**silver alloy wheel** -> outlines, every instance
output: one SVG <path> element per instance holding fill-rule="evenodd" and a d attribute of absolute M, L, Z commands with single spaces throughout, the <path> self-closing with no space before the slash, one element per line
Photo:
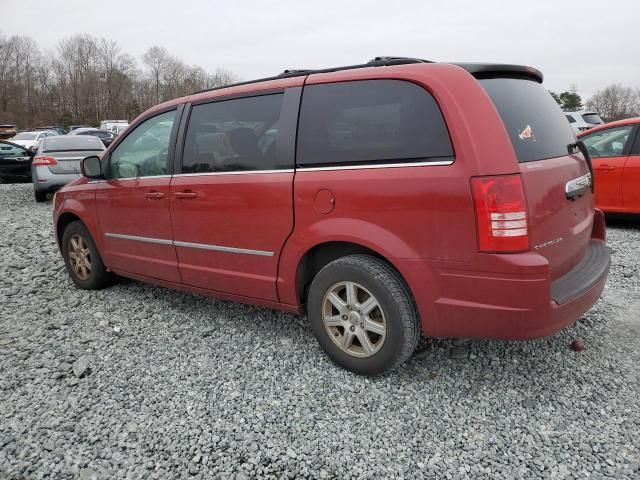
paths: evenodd
<path fill-rule="evenodd" d="M 92 269 L 90 251 L 84 239 L 81 235 L 76 234 L 71 237 L 68 247 L 68 254 L 71 265 L 71 267 L 78 278 L 83 281 L 88 279 Z"/>
<path fill-rule="evenodd" d="M 325 329 L 335 344 L 344 352 L 354 357 L 363 358 L 369 357 L 377 353 L 382 347 L 386 337 L 386 322 L 384 313 L 378 301 L 367 289 L 355 282 L 345 281 L 334 284 L 324 295 L 322 306 L 322 316 Z"/>

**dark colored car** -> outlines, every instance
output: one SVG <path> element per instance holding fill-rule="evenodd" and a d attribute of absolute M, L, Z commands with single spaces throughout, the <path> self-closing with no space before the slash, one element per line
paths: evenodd
<path fill-rule="evenodd" d="M 610 265 L 603 212 L 594 209 L 589 160 L 555 101 L 542 85 L 542 74 L 534 68 L 513 65 L 433 63 L 415 59 L 378 58 L 368 64 L 311 71 L 288 71 L 279 76 L 201 92 L 161 104 L 140 115 L 101 157 L 86 157 L 82 163 L 84 177 L 59 190 L 54 201 L 55 232 L 70 276 L 79 288 L 94 289 L 106 286 L 112 273 L 178 289 L 300 313 L 306 311 L 319 343 L 335 363 L 360 374 L 380 374 L 408 360 L 421 336 L 514 339 L 545 337 L 574 322 L 597 301 L 604 287 Z"/>
<path fill-rule="evenodd" d="M 0 140 L 0 183 L 28 182 L 31 181 L 31 163 L 34 153 L 30 150 L 24 147 L 5 140 Z"/>
<path fill-rule="evenodd" d="M 116 136 L 114 133 L 108 131 L 96 129 L 90 129 L 80 128 L 82 129 L 77 129 L 69 133 L 68 135 L 76 135 L 93 136 L 99 138 L 106 147 L 108 147 Z"/>

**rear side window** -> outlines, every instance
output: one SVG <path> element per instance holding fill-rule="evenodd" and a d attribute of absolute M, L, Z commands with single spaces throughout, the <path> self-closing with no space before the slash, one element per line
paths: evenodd
<path fill-rule="evenodd" d="M 599 115 L 595 113 L 589 113 L 587 114 L 583 114 L 582 117 L 585 122 L 591 124 L 602 124 L 603 122 Z"/>
<path fill-rule="evenodd" d="M 185 142 L 182 167 L 182 173 L 198 173 L 236 171 L 267 170 L 282 168 L 292 168 L 292 165 L 279 165 L 276 148 L 279 135 L 279 125 L 284 94 L 272 94 L 227 100 L 192 106 Z"/>
<path fill-rule="evenodd" d="M 574 116 L 569 115 L 565 115 L 567 119 L 569 122 L 570 123 L 574 123 L 577 121 L 572 117 Z"/>
<path fill-rule="evenodd" d="M 568 151 L 568 145 L 576 141 L 574 133 L 557 103 L 544 87 L 540 84 L 531 80 L 507 78 L 480 79 L 479 81 L 491 98 L 508 132 L 519 162 L 526 162 L 551 158 L 567 155 Z"/>
<path fill-rule="evenodd" d="M 304 86 L 299 123 L 297 161 L 300 166 L 353 165 L 365 163 L 381 163 L 451 159 L 454 153 L 450 138 L 441 112 L 435 100 L 426 90 L 410 82 L 395 80 L 368 80 Z"/>

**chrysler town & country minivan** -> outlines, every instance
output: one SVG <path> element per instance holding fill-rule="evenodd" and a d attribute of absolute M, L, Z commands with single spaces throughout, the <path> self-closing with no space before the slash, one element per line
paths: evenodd
<path fill-rule="evenodd" d="M 589 158 L 554 100 L 542 85 L 542 75 L 537 69 L 514 65 L 434 63 L 416 59 L 379 57 L 366 64 L 320 70 L 293 70 L 274 77 L 205 91 L 157 105 L 138 117 L 101 157 L 85 157 L 82 166 L 84 177 L 58 191 L 54 203 L 55 233 L 70 276 L 81 289 L 103 288 L 114 274 L 179 289 L 307 315 L 319 343 L 334 362 L 359 374 L 382 374 L 410 358 L 420 336 L 510 339 L 527 339 L 550 335 L 575 321 L 597 301 L 603 289 L 610 264 L 603 213 L 594 208 Z"/>

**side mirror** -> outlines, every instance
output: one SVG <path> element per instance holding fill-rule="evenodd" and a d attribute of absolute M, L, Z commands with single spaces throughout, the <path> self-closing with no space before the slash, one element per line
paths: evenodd
<path fill-rule="evenodd" d="M 100 179 L 104 178 L 102 171 L 102 167 L 100 159 L 98 156 L 89 156 L 84 158 L 81 162 L 81 171 L 82 175 L 88 178 L 93 179 Z"/>

